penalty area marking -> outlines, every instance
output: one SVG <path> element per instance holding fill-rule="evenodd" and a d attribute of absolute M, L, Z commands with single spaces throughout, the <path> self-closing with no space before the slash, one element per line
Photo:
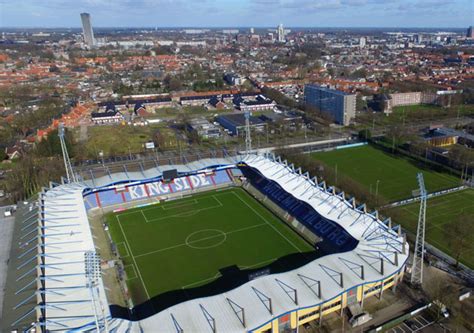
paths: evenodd
<path fill-rule="evenodd" d="M 128 267 L 132 267 L 132 271 L 133 269 L 134 276 L 129 276 L 128 273 L 127 274 L 127 281 L 132 280 L 138 278 L 138 275 L 133 264 L 128 264 L 130 265 L 125 265 L 124 268 L 126 272 Z"/>
<path fill-rule="evenodd" d="M 198 201 L 194 198 L 195 199 L 180 202 L 180 201 L 172 203 L 172 202 L 167 203 L 166 205 L 160 206 L 164 211 L 169 210 L 176 209 L 188 206 L 190 206 L 198 204 Z"/>
<path fill-rule="evenodd" d="M 117 244 L 117 249 L 119 254 L 122 259 L 125 258 L 129 257 L 130 255 L 126 245 L 125 242 L 121 242 Z M 125 250 L 124 252 L 127 254 L 122 254 L 122 249 L 126 249 Z"/>
<path fill-rule="evenodd" d="M 146 223 L 169 219 L 172 218 L 176 218 L 189 217 L 197 214 L 203 211 L 219 208 L 224 206 L 221 201 L 217 199 L 216 195 L 210 195 L 205 198 L 213 198 L 217 203 L 217 205 L 201 208 L 186 211 L 178 213 L 172 215 L 164 216 L 156 218 L 152 218 L 150 219 L 146 217 L 142 209 L 141 213 Z M 173 209 L 191 207 L 200 202 L 194 198 L 195 202 L 196 203 L 192 202 L 192 205 L 186 204 L 188 205 L 181 205 L 177 207 L 176 206 L 171 208 L 165 209 L 162 207 L 164 211 L 168 210 L 169 211 Z"/>
<path fill-rule="evenodd" d="M 189 247 L 195 249 L 207 249 L 219 246 L 220 245 L 226 241 L 227 237 L 226 233 L 220 230 L 216 229 L 204 229 L 191 233 L 185 240 L 185 244 Z M 192 245 L 193 243 L 197 243 L 201 241 L 208 240 L 220 237 L 222 235 L 222 239 L 218 240 L 215 244 L 207 246 L 204 246 Z M 199 238 L 195 240 L 190 240 L 193 236 L 200 233 L 204 233 L 208 232 L 209 231 L 216 233 L 216 234 L 212 236 L 208 236 L 200 239 Z"/>
<path fill-rule="evenodd" d="M 138 276 L 139 277 L 146 294 L 147 298 L 150 299 L 150 295 L 147 289 L 140 271 L 134 255 L 133 256 L 133 252 L 127 239 L 127 237 L 124 231 L 122 226 L 118 215 L 116 215 L 117 220 L 121 231 L 123 236 L 124 236 L 125 243 L 127 246 L 129 250 L 129 252 L 135 265 L 137 270 Z"/>

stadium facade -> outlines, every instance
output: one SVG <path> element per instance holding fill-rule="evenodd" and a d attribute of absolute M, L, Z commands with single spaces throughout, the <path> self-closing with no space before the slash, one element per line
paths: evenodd
<path fill-rule="evenodd" d="M 102 176 L 83 179 L 76 183 L 53 184 L 39 193 L 37 201 L 21 203 L 17 218 L 16 235 L 11 264 L 15 269 L 9 272 L 7 283 L 8 287 L 1 330 L 25 330 L 33 327 L 40 331 L 184 332 L 279 332 L 295 330 L 298 326 L 313 320 L 324 320 L 324 316 L 355 304 L 362 305 L 367 297 L 383 294 L 384 290 L 395 287 L 403 276 L 409 251 L 407 242 L 399 227 L 391 225 L 390 219 L 381 222 L 377 212 L 367 212 L 364 205 L 357 205 L 354 199 L 346 196 L 273 155 L 246 155 L 246 156 L 203 159 L 183 165 L 158 166 L 131 172 L 125 166 L 122 172 L 111 172 L 107 169 Z M 322 240 L 318 245 L 324 255 L 296 269 L 282 273 L 264 275 L 218 295 L 193 299 L 177 304 L 138 320 L 134 316 L 118 314 L 110 305 L 103 276 L 99 275 L 91 285 L 89 254 L 98 251 L 88 214 L 109 207 L 119 207 L 124 204 L 139 204 L 157 197 L 166 197 L 210 189 L 227 184 L 233 184 L 233 170 L 238 170 L 244 175 L 244 186 L 252 186 L 287 213 L 288 220 L 295 228 L 313 233 Z M 162 182 L 163 172 L 176 168 L 179 176 L 171 183 Z"/>

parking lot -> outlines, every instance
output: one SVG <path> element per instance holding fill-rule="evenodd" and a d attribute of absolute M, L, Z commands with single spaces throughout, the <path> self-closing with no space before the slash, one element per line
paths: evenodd
<path fill-rule="evenodd" d="M 387 331 L 387 332 L 392 333 L 403 333 L 420 332 L 425 331 L 424 329 L 430 326 L 435 322 L 425 314 L 421 314 L 406 320 L 397 326 Z"/>

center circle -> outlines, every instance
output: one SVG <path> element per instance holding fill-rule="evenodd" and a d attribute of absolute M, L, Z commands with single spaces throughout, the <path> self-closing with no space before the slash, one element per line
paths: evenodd
<path fill-rule="evenodd" d="M 216 229 L 204 229 L 192 233 L 187 236 L 185 243 L 188 247 L 195 249 L 207 249 L 219 246 L 226 241 L 227 236 L 223 231 Z"/>

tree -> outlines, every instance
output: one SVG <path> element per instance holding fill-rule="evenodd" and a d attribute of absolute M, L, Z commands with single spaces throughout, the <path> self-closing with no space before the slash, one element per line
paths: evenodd
<path fill-rule="evenodd" d="M 58 182 L 65 173 L 63 162 L 61 158 L 40 158 L 36 157 L 32 154 L 23 157 L 15 164 L 15 168 L 7 174 L 5 181 L 6 192 L 11 193 L 11 200 L 14 202 L 28 198 L 35 194 L 40 190 L 42 186 L 48 186 L 50 181 L 54 181 Z"/>
<path fill-rule="evenodd" d="M 367 129 L 360 130 L 358 133 L 358 137 L 363 140 L 367 140 L 371 139 L 371 132 L 370 130 L 366 128 Z"/>
<path fill-rule="evenodd" d="M 456 288 L 454 287 L 453 280 L 448 276 L 443 275 L 439 275 L 434 272 L 432 276 L 432 274 L 427 275 L 427 278 L 425 279 L 423 288 L 426 293 L 431 300 L 439 302 L 443 304 L 448 307 L 448 308 L 452 306 L 455 301 Z M 438 309 L 438 320 L 440 316 L 439 308 Z"/>
<path fill-rule="evenodd" d="M 386 141 L 392 146 L 392 151 L 396 147 L 400 146 L 405 143 L 410 139 L 410 134 L 406 128 L 406 127 L 400 125 L 394 124 L 389 127 L 388 131 L 385 136 L 384 139 Z"/>
<path fill-rule="evenodd" d="M 197 145 L 201 144 L 201 138 L 196 130 L 191 130 L 187 129 L 186 132 L 187 137 L 190 143 L 193 144 L 197 144 Z"/>
<path fill-rule="evenodd" d="M 163 83 L 168 91 L 177 91 L 182 89 L 182 83 L 180 79 L 169 75 L 167 75 L 164 79 Z"/>
<path fill-rule="evenodd" d="M 367 76 L 367 72 L 365 68 L 360 68 L 362 69 L 358 69 L 349 74 L 349 77 L 352 78 L 356 79 L 361 78 L 365 78 Z"/>
<path fill-rule="evenodd" d="M 54 73 L 59 73 L 60 71 L 60 70 L 56 65 L 52 65 L 51 67 L 50 65 L 49 72 Z"/>
<path fill-rule="evenodd" d="M 362 111 L 366 110 L 368 106 L 366 101 L 361 94 L 357 94 L 356 97 L 356 110 L 358 111 Z"/>
<path fill-rule="evenodd" d="M 6 122 L 4 122 L 0 120 L 0 150 L 2 150 L 6 147 L 15 142 L 15 132 L 13 128 Z"/>
<path fill-rule="evenodd" d="M 467 170 L 468 166 L 474 164 L 474 152 L 469 148 L 468 148 L 458 144 L 453 146 L 451 150 L 449 152 L 449 156 L 452 162 L 454 167 Z"/>
<path fill-rule="evenodd" d="M 455 223 L 447 223 L 443 225 L 446 234 L 448 234 L 451 236 L 446 238 L 448 242 L 454 257 L 456 261 L 456 266 L 460 265 L 459 264 L 459 260 L 463 254 L 470 252 L 474 248 L 472 243 L 471 238 L 474 233 L 474 215 L 466 213 L 462 213 L 458 218 Z"/>
<path fill-rule="evenodd" d="M 35 152 L 38 156 L 45 157 L 62 156 L 62 152 L 61 145 L 57 129 L 48 134 L 47 138 L 42 140 L 37 144 Z M 73 152 L 72 145 L 72 134 L 66 130 L 65 133 L 65 140 L 67 148 L 70 153 L 70 157 L 73 157 L 71 152 Z"/>
<path fill-rule="evenodd" d="M 297 108 L 297 105 L 298 106 L 296 101 L 286 96 L 282 93 L 279 91 L 272 88 L 267 87 L 263 87 L 262 89 L 262 93 L 268 98 L 274 100 L 277 104 L 286 106 L 292 108 Z"/>

